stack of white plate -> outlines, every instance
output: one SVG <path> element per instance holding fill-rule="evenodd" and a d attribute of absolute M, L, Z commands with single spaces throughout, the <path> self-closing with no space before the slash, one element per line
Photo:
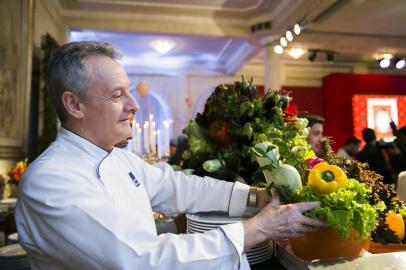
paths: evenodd
<path fill-rule="evenodd" d="M 29 269 L 29 264 L 27 254 L 20 244 L 11 244 L 13 245 L 8 245 L 1 248 L 0 249 L 0 269 L 5 270 L 24 270 Z"/>
<path fill-rule="evenodd" d="M 8 205 L 9 208 L 14 209 L 16 207 L 17 199 L 18 198 L 7 198 L 9 199 L 4 199 L 0 200 L 0 204 L 3 204 Z"/>
<path fill-rule="evenodd" d="M 253 210 L 249 209 L 242 217 L 237 217 L 229 218 L 226 214 L 216 213 L 207 213 L 187 214 L 187 233 L 202 233 L 211 230 L 215 229 L 219 226 L 238 222 L 245 220 L 253 215 Z M 273 243 L 269 241 L 258 245 L 246 253 L 247 258 L 250 265 L 257 264 L 266 261 L 272 257 L 273 253 Z"/>

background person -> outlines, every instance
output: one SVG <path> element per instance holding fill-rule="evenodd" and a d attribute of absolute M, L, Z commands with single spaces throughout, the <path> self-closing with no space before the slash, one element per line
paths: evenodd
<path fill-rule="evenodd" d="M 346 142 L 343 147 L 338 150 L 337 153 L 338 156 L 343 157 L 352 161 L 358 152 L 359 147 L 361 143 L 361 141 L 355 137 L 351 136 L 353 137 L 348 138 Z"/>
<path fill-rule="evenodd" d="M 406 126 L 402 127 L 396 132 L 396 137 L 395 141 L 394 141 L 396 145 L 400 151 L 404 159 L 405 157 L 406 159 Z"/>
<path fill-rule="evenodd" d="M 309 121 L 308 126 L 310 129 L 309 134 L 307 138 L 307 142 L 312 146 L 312 149 L 319 158 L 324 158 L 325 154 L 322 148 L 322 144 L 321 144 L 323 140 L 324 124 L 325 120 L 323 117 L 316 115 L 303 115 L 305 116 L 300 116 L 305 118 Z"/>
<path fill-rule="evenodd" d="M 380 174 L 384 177 L 384 182 L 390 184 L 395 184 L 397 179 L 397 175 L 402 171 L 406 170 L 406 160 L 402 154 L 401 151 L 394 142 L 387 143 L 382 140 L 377 142 L 375 133 L 373 129 L 367 128 L 362 131 L 363 137 L 365 141 L 365 145 L 363 149 L 356 155 L 356 159 L 362 162 L 368 163 L 369 167 L 373 170 Z"/>
<path fill-rule="evenodd" d="M 371 128 L 367 128 L 362 131 L 363 140 L 365 141 L 365 145 L 361 151 L 356 155 L 356 159 L 361 162 L 367 163 L 371 169 L 378 173 L 384 177 L 384 183 L 392 183 L 393 181 L 389 168 L 390 164 L 388 157 L 385 156 L 383 150 L 377 147 L 377 143 L 375 131 Z"/>
<path fill-rule="evenodd" d="M 169 164 L 174 165 L 182 166 L 183 160 L 183 154 L 188 147 L 188 140 L 186 136 L 184 135 L 180 135 L 177 140 L 176 147 L 174 152 L 172 156 L 172 153 L 171 156 L 168 162 Z"/>

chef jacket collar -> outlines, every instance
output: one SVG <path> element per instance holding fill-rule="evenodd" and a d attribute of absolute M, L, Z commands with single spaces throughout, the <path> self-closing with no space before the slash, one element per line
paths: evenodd
<path fill-rule="evenodd" d="M 66 129 L 68 128 L 61 127 L 59 131 L 58 137 L 70 143 L 79 147 L 79 148 L 90 156 L 100 161 L 110 154 L 110 153 L 91 142 L 70 130 Z"/>

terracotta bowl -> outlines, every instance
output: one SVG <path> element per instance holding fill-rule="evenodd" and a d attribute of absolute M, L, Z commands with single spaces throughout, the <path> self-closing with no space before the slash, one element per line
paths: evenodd
<path fill-rule="evenodd" d="M 355 240 L 357 233 L 354 229 L 347 240 L 342 240 L 334 230 L 330 228 L 321 228 L 316 232 L 307 233 L 300 238 L 290 239 L 290 244 L 296 256 L 304 260 L 310 261 L 316 259 L 324 259 L 342 257 L 354 257 L 362 255 L 362 253 L 368 250 L 370 242 L 370 239 L 362 240 Z"/>
<path fill-rule="evenodd" d="M 406 251 L 406 244 L 386 244 L 371 242 L 368 252 L 375 254 L 384 253 L 395 252 L 399 252 Z"/>

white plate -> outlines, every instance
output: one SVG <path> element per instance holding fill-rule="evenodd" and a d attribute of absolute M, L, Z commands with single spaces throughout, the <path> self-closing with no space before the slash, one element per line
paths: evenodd
<path fill-rule="evenodd" d="M 202 227 L 194 226 L 189 224 L 187 227 L 193 230 L 206 231 L 216 230 L 218 228 L 210 228 Z"/>
<path fill-rule="evenodd" d="M 187 230 L 191 233 L 203 233 L 207 231 L 198 230 L 194 229 L 192 229 Z"/>
<path fill-rule="evenodd" d="M 270 249 L 264 248 L 262 249 L 261 249 L 253 251 L 251 250 L 246 253 L 247 255 L 248 256 L 252 256 L 250 257 L 257 256 L 261 256 L 261 255 L 270 253 Z"/>
<path fill-rule="evenodd" d="M 15 233 L 8 235 L 8 240 L 18 242 L 19 240 L 18 233 Z"/>
<path fill-rule="evenodd" d="M 20 244 L 13 244 L 5 246 L 1 248 L 0 249 L 0 256 L 18 256 L 27 255 L 26 251 L 24 250 Z"/>
<path fill-rule="evenodd" d="M 220 226 L 222 225 L 212 225 L 214 226 L 203 225 L 198 223 L 190 222 L 188 220 L 187 225 L 187 226 L 191 226 L 196 227 L 208 229 L 215 229 L 219 227 Z"/>
<path fill-rule="evenodd" d="M 17 198 L 10 198 L 1 200 L 0 199 L 0 203 L 3 204 L 8 204 L 14 206 L 15 206 L 17 202 Z"/>
<path fill-rule="evenodd" d="M 198 223 L 207 224 L 215 224 L 222 225 L 239 222 L 249 218 L 256 214 L 259 210 L 258 208 L 247 208 L 247 209 L 241 217 L 230 217 L 225 213 L 218 213 L 214 212 L 202 213 L 190 214 L 186 214 L 186 217 L 190 220 Z"/>
<path fill-rule="evenodd" d="M 267 248 L 272 248 L 271 243 L 269 242 L 264 242 L 262 243 L 261 243 L 253 247 L 250 251 L 255 250 Z"/>
<path fill-rule="evenodd" d="M 272 253 L 272 249 L 268 247 L 263 247 L 262 249 L 252 250 L 251 250 L 245 253 L 248 255 L 251 256 L 256 256 L 262 254 L 268 253 Z"/>
<path fill-rule="evenodd" d="M 250 265 L 262 262 L 267 260 L 271 258 L 270 254 L 263 254 L 265 255 L 255 257 L 251 257 L 247 256 L 247 258 L 249 262 Z"/>
<path fill-rule="evenodd" d="M 252 265 L 250 266 L 264 262 L 270 259 L 270 257 L 268 258 L 269 257 L 265 257 L 260 259 L 254 260 L 248 260 L 249 265 Z"/>
<path fill-rule="evenodd" d="M 207 223 L 205 224 L 197 222 L 191 220 L 187 220 L 187 224 L 189 225 L 189 224 L 193 226 L 208 228 L 212 228 L 210 229 L 216 228 L 222 225 L 214 224 L 207 224 Z"/>

